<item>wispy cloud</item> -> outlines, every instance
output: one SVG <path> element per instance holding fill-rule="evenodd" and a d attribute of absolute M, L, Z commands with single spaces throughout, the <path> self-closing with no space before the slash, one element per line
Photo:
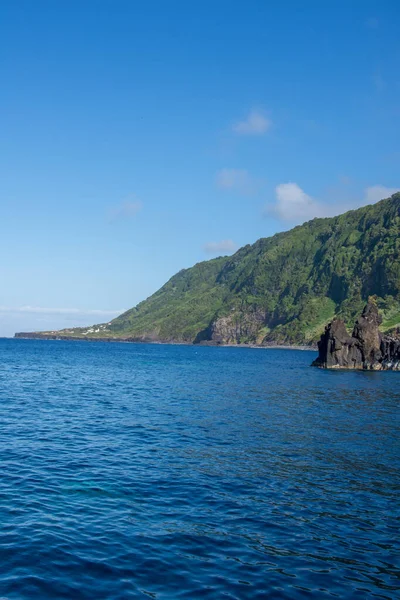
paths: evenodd
<path fill-rule="evenodd" d="M 243 135 L 262 135 L 266 133 L 272 126 L 272 122 L 266 115 L 263 111 L 256 109 L 252 109 L 248 115 L 245 119 L 238 121 L 233 124 L 232 129 L 236 134 Z"/>
<path fill-rule="evenodd" d="M 220 189 L 234 191 L 246 194 L 251 194 L 256 192 L 260 184 L 256 179 L 252 177 L 248 171 L 244 169 L 224 168 L 217 172 L 216 179 L 216 184 Z"/>
<path fill-rule="evenodd" d="M 400 187 L 398 188 L 391 188 L 381 185 L 376 185 L 365 188 L 364 198 L 362 202 L 362 205 L 374 204 L 382 199 L 387 198 L 399 191 Z"/>
<path fill-rule="evenodd" d="M 231 253 L 238 249 L 238 245 L 230 239 L 226 239 L 228 240 L 223 240 L 219 242 L 211 242 L 207 243 L 203 246 L 203 250 L 208 254 L 212 254 Z"/>
<path fill-rule="evenodd" d="M 373 84 L 377 92 L 382 92 L 386 89 L 387 85 L 385 80 L 379 72 L 377 72 L 373 74 L 372 79 Z"/>
<path fill-rule="evenodd" d="M 16 307 L 0 306 L 0 313 L 29 314 L 52 315 L 63 315 L 82 316 L 105 317 L 112 317 L 121 314 L 126 311 L 124 309 L 116 310 L 86 309 L 70 308 L 56 308 L 40 307 L 28 306 Z"/>
<path fill-rule="evenodd" d="M 323 217 L 334 216 L 346 211 L 358 208 L 362 206 L 375 203 L 382 199 L 389 197 L 400 189 L 400 188 L 391 188 L 381 185 L 368 186 L 364 191 L 363 197 L 342 203 L 326 203 L 310 196 L 296 183 L 285 183 L 277 186 L 275 189 L 276 200 L 272 205 L 268 205 L 264 214 L 273 214 L 283 221 L 289 222 L 293 224 L 305 222 L 316 217 Z"/>
<path fill-rule="evenodd" d="M 365 26 L 369 29 L 378 29 L 379 25 L 379 20 L 375 17 L 371 17 L 365 20 Z"/>
<path fill-rule="evenodd" d="M 119 204 L 111 208 L 109 215 L 110 221 L 114 221 L 118 219 L 127 218 L 131 218 L 137 215 L 137 213 L 141 211 L 143 207 L 143 203 L 139 200 L 133 195 L 124 200 Z"/>

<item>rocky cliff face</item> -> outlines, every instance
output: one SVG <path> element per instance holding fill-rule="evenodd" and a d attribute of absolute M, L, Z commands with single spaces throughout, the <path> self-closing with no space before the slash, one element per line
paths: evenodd
<path fill-rule="evenodd" d="M 319 357 L 313 362 L 313 366 L 324 368 L 362 369 L 367 370 L 400 370 L 400 335 L 382 335 L 378 328 L 382 321 L 377 308 L 373 302 L 368 302 L 361 316 L 356 322 L 351 337 L 347 332 L 344 322 L 338 319 L 333 320 L 325 329 L 318 344 Z"/>
<path fill-rule="evenodd" d="M 212 322 L 207 331 L 207 338 L 211 343 L 218 344 L 237 344 L 245 342 L 256 343 L 258 334 L 261 328 L 265 323 L 265 311 L 255 309 L 250 311 L 238 310 L 234 310 L 230 315 L 218 318 Z"/>

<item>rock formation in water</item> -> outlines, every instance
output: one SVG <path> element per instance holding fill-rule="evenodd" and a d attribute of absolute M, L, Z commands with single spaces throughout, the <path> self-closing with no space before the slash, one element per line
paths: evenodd
<path fill-rule="evenodd" d="M 345 324 L 341 319 L 334 319 L 325 329 L 318 344 L 319 355 L 312 365 L 324 368 L 362 369 L 367 370 L 400 370 L 400 337 L 399 333 L 392 335 L 384 335 L 378 330 L 382 320 L 375 302 L 369 301 L 365 307 L 361 316 L 356 322 L 351 337 L 347 332 Z"/>

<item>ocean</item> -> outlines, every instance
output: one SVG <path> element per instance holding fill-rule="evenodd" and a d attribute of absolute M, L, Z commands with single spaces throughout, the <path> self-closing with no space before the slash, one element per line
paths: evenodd
<path fill-rule="evenodd" d="M 292 350 L 2 339 L 0 343 L 0 599 L 14 599 L 152 599 L 162 600 L 199 599 L 232 600 L 329 598 L 394 599 L 400 592 L 399 494 L 400 486 L 400 373 L 323 371 L 309 366 L 316 352 Z"/>

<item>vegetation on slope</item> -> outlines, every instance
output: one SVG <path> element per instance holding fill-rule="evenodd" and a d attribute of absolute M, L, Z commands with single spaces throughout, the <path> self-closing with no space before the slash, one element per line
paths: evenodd
<path fill-rule="evenodd" d="M 209 339 L 218 328 L 218 323 L 223 323 L 224 330 L 232 331 L 226 340 L 238 343 L 312 343 L 318 338 L 326 323 L 337 314 L 351 324 L 370 295 L 374 295 L 384 318 L 383 329 L 391 329 L 400 323 L 400 192 L 374 205 L 355 210 L 333 218 L 315 219 L 291 230 L 263 239 L 242 248 L 231 257 L 224 257 L 200 263 L 191 268 L 179 272 L 151 297 L 117 318 L 95 335 L 129 338 L 142 338 L 166 341 L 191 341 Z M 240 328 L 243 321 L 255 325 Z M 79 338 L 85 330 L 75 330 Z"/>

